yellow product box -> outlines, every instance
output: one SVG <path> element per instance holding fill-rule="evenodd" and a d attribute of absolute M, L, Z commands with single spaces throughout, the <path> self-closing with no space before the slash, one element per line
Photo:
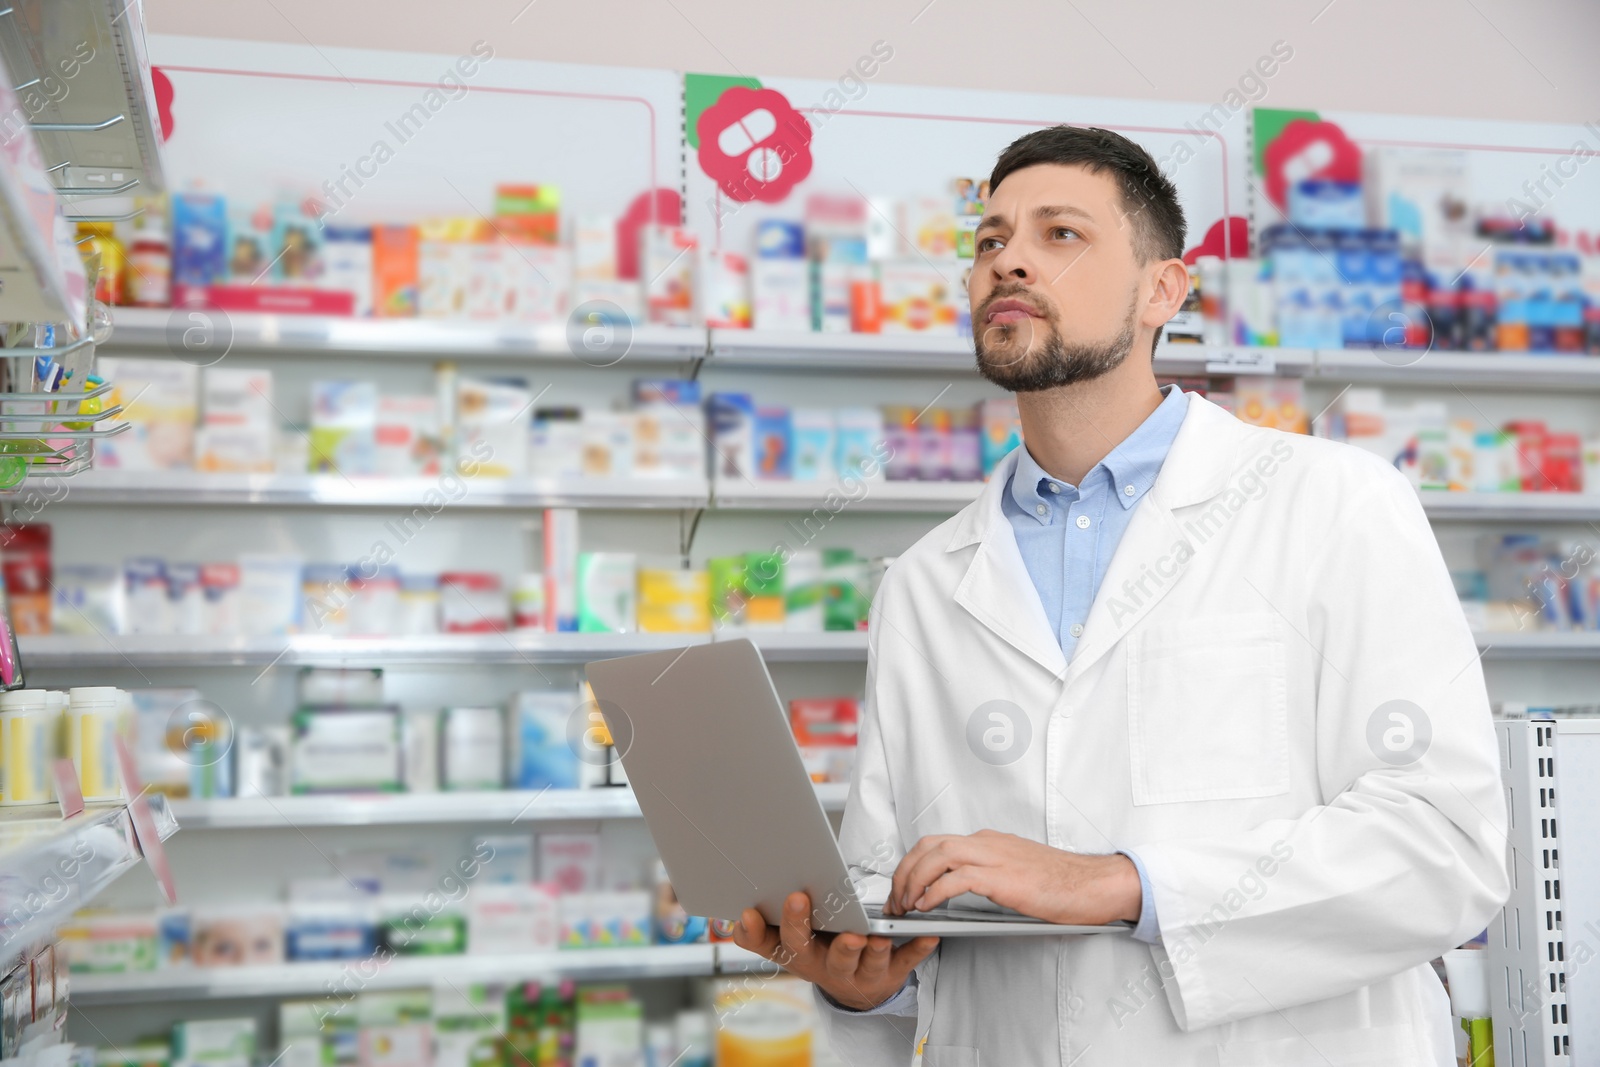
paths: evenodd
<path fill-rule="evenodd" d="M 701 570 L 641 569 L 638 573 L 638 625 L 641 632 L 670 633 L 706 632 L 711 629 L 710 610 L 710 586 L 708 572 Z"/>

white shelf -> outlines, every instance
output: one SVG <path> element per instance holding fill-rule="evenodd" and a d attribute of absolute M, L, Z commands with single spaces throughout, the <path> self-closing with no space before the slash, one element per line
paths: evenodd
<path fill-rule="evenodd" d="M 213 363 L 225 353 L 332 355 L 503 360 L 552 360 L 599 367 L 616 366 L 626 372 L 637 361 L 679 362 L 706 355 L 706 331 L 642 325 L 633 328 L 629 345 L 605 356 L 575 357 L 565 323 L 544 325 L 409 318 L 360 318 L 314 315 L 206 311 L 198 312 L 213 332 L 202 362 Z M 154 309 L 119 307 L 113 313 L 114 332 L 105 349 L 110 352 L 137 350 L 198 358 L 184 350 L 183 337 L 193 323 L 190 308 Z"/>
<path fill-rule="evenodd" d="M 265 355 L 278 354 L 471 358 L 497 360 L 550 359 L 577 363 L 564 324 L 533 326 L 510 323 L 420 319 L 363 319 L 331 316 L 211 312 L 216 347 L 204 353 L 209 363 L 223 350 Z M 1503 353 L 1376 351 L 1358 349 L 1240 348 L 1168 343 L 1159 346 L 1154 366 L 1159 374 L 1204 374 L 1238 359 L 1245 374 L 1251 357 L 1267 357 L 1277 374 L 1330 381 L 1540 389 L 1600 389 L 1600 358 L 1578 355 Z M 635 326 L 625 357 L 587 358 L 588 365 L 626 367 L 640 361 L 681 362 L 709 355 L 712 366 L 877 373 L 906 372 L 976 375 L 971 338 L 920 334 L 870 334 L 679 328 Z M 186 309 L 116 308 L 110 351 L 141 350 L 184 356 L 183 333 L 192 325 Z"/>
<path fill-rule="evenodd" d="M 714 634 L 557 634 L 512 632 L 501 635 L 452 634 L 397 638 L 331 638 L 312 635 L 253 638 L 229 638 L 165 635 L 126 635 L 102 638 L 71 635 L 19 635 L 21 658 L 28 669 L 144 667 L 321 666 L 462 666 L 572 664 L 748 636 L 770 662 L 866 662 L 868 637 L 863 631 L 810 633 L 725 630 Z M 1479 634 L 1479 648 L 1493 646 L 1486 659 L 1600 657 L 1600 632 L 1534 632 Z"/>
<path fill-rule="evenodd" d="M 1474 493 L 1425 490 L 1420 494 L 1424 509 L 1430 518 L 1436 521 L 1496 522 L 1589 522 L 1600 520 L 1600 493 Z"/>
<path fill-rule="evenodd" d="M 208 667 L 284 665 L 301 666 L 384 665 L 458 665 L 462 666 L 572 663 L 682 647 L 709 641 L 708 634 L 604 634 L 524 632 L 512 631 L 499 634 L 443 634 L 408 637 L 341 638 L 307 634 L 257 637 L 218 637 L 171 635 L 129 635 L 107 636 L 48 635 L 18 636 L 21 657 L 28 669 L 95 667 Z"/>
<path fill-rule="evenodd" d="M 782 510 L 809 511 L 815 509 L 833 510 L 837 513 L 856 512 L 954 512 L 977 498 L 985 482 L 887 481 L 858 483 L 848 491 L 834 481 L 730 480 L 715 483 L 712 495 L 713 507 L 726 510 Z"/>
<path fill-rule="evenodd" d="M 56 804 L 0 808 L 0 948 L 14 952 L 43 937 L 127 871 L 142 862 L 126 803 L 88 804 L 83 814 L 63 820 Z M 166 841 L 179 827 L 163 796 L 150 796 L 150 810 L 161 838 Z"/>
<path fill-rule="evenodd" d="M 695 944 L 561 950 L 519 955 L 465 955 L 396 957 L 379 966 L 370 979 L 365 979 L 373 965 L 363 960 L 291 963 L 263 966 L 176 968 L 121 974 L 73 974 L 71 1000 L 78 1005 L 309 995 L 321 995 L 348 978 L 348 971 L 361 966 L 362 990 L 426 987 L 439 983 L 465 984 L 568 977 L 589 980 L 632 978 L 710 976 L 716 972 L 718 945 Z"/>
<path fill-rule="evenodd" d="M 1469 387 L 1501 387 L 1536 390 L 1579 388 L 1589 390 L 1600 389 L 1600 358 L 1580 355 L 1426 352 L 1393 351 L 1380 354 L 1367 350 L 1317 350 L 1313 376 L 1323 380 L 1377 384 L 1458 385 Z"/>
<path fill-rule="evenodd" d="M 704 507 L 710 495 L 706 479 L 461 479 L 444 485 L 439 478 L 346 478 L 339 475 L 295 475 L 206 473 L 183 470 L 142 472 L 96 469 L 75 477 L 60 503 L 201 506 L 275 505 L 280 506 L 411 509 L 576 507 L 602 509 L 680 509 Z M 467 490 L 456 500 L 462 484 Z"/>
<path fill-rule="evenodd" d="M 530 823 L 569 820 L 601 820 L 639 818 L 640 810 L 631 788 L 596 788 L 576 790 L 506 791 L 418 794 L 283 796 L 170 801 L 172 809 L 186 830 L 227 829 L 280 829 L 452 823 Z M 826 811 L 842 811 L 848 794 L 848 783 L 825 783 L 814 787 Z"/>
<path fill-rule="evenodd" d="M 1500 632 L 1486 631 L 1475 634 L 1484 659 L 1507 660 L 1600 660 L 1600 631 L 1514 631 Z"/>

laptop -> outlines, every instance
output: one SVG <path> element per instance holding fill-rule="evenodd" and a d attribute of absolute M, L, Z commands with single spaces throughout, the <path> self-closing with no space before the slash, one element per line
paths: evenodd
<path fill-rule="evenodd" d="M 777 926 L 785 896 L 800 889 L 811 897 L 814 930 L 896 936 L 1002 936 L 1127 933 L 1131 925 L 1085 926 L 1052 924 L 1003 909 L 957 906 L 889 916 L 860 900 L 826 814 L 803 764 L 784 709 L 757 647 L 745 638 L 588 663 L 588 679 L 680 903 L 690 914 L 735 920 L 751 906 Z"/>

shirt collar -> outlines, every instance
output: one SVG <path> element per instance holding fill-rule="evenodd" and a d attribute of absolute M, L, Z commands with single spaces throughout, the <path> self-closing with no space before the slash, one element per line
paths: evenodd
<path fill-rule="evenodd" d="M 1188 397 L 1176 384 L 1164 388 L 1164 399 L 1154 412 L 1089 472 L 1084 481 L 1089 486 L 1098 478 L 1109 478 L 1115 497 L 1125 509 L 1132 508 L 1153 485 L 1187 412 Z M 1036 506 L 1041 502 L 1053 505 L 1078 497 L 1078 488 L 1048 474 L 1029 453 L 1024 442 L 1017 450 L 1017 462 L 1006 494 L 1021 512 L 1036 516 Z M 1047 482 L 1054 482 L 1063 488 L 1059 495 L 1040 488 Z"/>

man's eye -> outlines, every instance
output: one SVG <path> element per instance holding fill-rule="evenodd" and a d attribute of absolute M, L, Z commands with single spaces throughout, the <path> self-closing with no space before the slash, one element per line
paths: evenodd
<path fill-rule="evenodd" d="M 1066 227 L 1054 227 L 1051 232 L 1052 238 L 1058 239 L 1067 238 L 1075 238 L 1079 236 L 1076 231 Z"/>
<path fill-rule="evenodd" d="M 976 246 L 977 251 L 981 252 L 994 251 L 1003 246 L 1003 242 L 999 238 L 991 237 L 980 239 Z"/>

